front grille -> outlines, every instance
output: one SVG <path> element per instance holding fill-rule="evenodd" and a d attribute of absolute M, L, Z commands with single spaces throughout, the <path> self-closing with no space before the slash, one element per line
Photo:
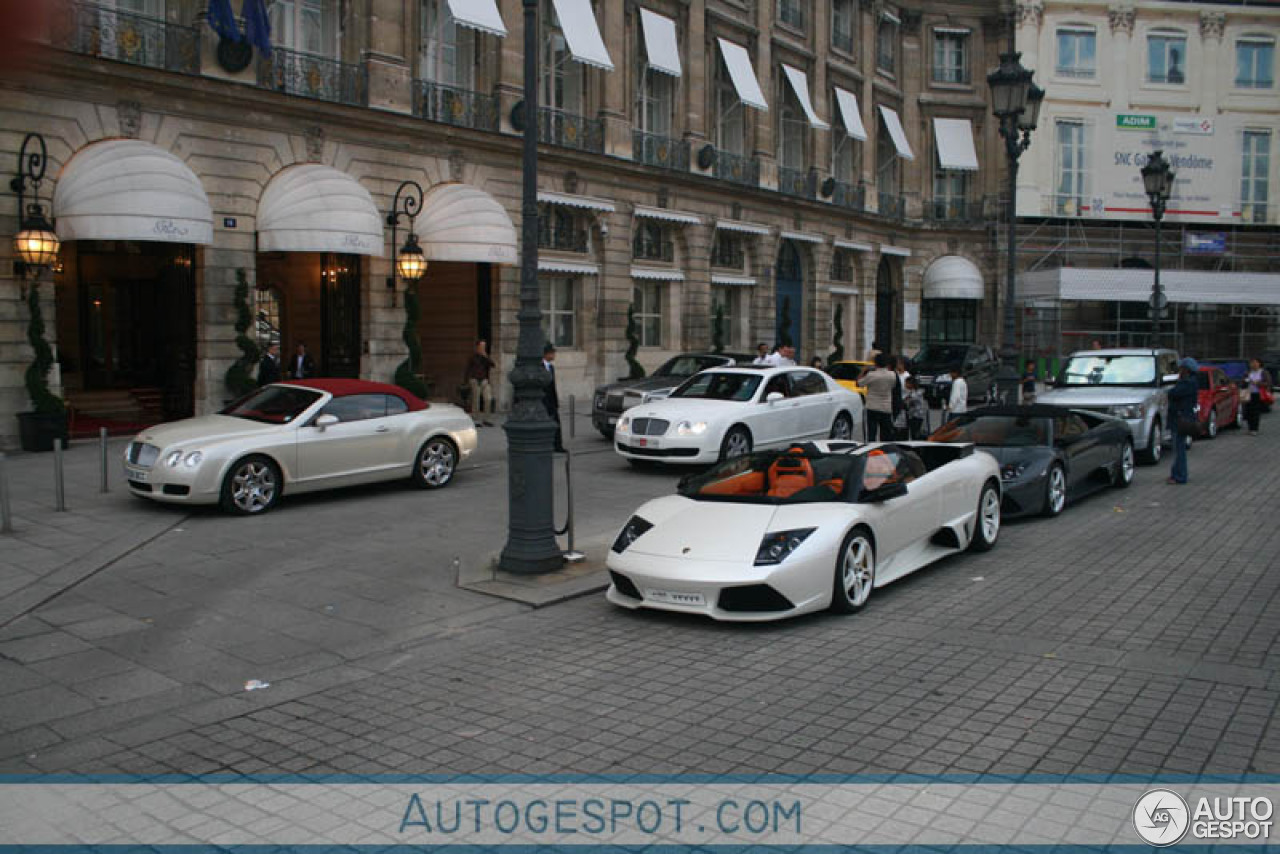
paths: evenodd
<path fill-rule="evenodd" d="M 147 468 L 153 466 L 161 450 L 152 444 L 133 442 L 128 446 L 127 457 L 129 463 Z"/>
<path fill-rule="evenodd" d="M 615 571 L 610 570 L 611 579 L 619 594 L 638 600 L 642 600 L 642 596 L 640 592 L 633 582 L 627 577 Z"/>
<path fill-rule="evenodd" d="M 723 588 L 719 596 L 718 605 L 722 610 L 733 612 L 777 612 L 791 610 L 794 606 L 786 597 L 767 584 Z"/>
<path fill-rule="evenodd" d="M 162 487 L 162 491 L 164 495 L 185 496 L 190 494 L 190 487 L 186 485 L 167 484 Z"/>
<path fill-rule="evenodd" d="M 666 449 L 635 447 L 619 443 L 617 446 L 619 450 L 636 456 L 651 457 L 695 457 L 700 451 L 696 448 L 674 448 Z"/>
<path fill-rule="evenodd" d="M 617 394 L 609 394 L 605 400 L 604 409 L 611 412 L 623 412 L 623 395 L 619 393 Z"/>
<path fill-rule="evenodd" d="M 133 481 L 129 481 L 128 484 L 131 489 L 140 492 L 149 493 L 153 491 L 151 485 L 146 483 L 140 483 Z"/>
<path fill-rule="evenodd" d="M 632 420 L 632 434 L 642 436 L 661 436 L 665 434 L 669 427 L 669 421 L 661 419 L 641 418 L 636 418 Z"/>

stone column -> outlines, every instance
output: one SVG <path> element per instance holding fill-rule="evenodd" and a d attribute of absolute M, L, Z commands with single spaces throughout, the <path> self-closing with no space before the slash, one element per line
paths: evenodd
<path fill-rule="evenodd" d="M 691 350 L 709 349 L 712 342 L 710 333 L 711 315 L 711 268 L 710 259 L 715 230 L 713 220 L 704 224 L 684 226 L 681 234 L 677 236 L 677 245 L 684 244 L 684 262 L 683 269 L 685 274 L 683 312 L 685 318 L 708 317 L 707 323 L 700 326 L 696 323 L 685 324 L 684 347 Z M 732 330 L 725 329 L 726 349 L 731 349 Z"/>
<path fill-rule="evenodd" d="M 684 121 L 684 137 L 689 143 L 693 152 L 707 141 L 709 135 L 707 105 L 709 78 L 710 71 L 719 60 L 715 46 L 707 43 L 705 20 L 705 0 L 691 0 L 687 8 L 685 26 L 677 21 L 677 31 L 686 33 L 682 64 L 683 76 L 681 81 L 685 114 Z"/>
<path fill-rule="evenodd" d="M 780 238 L 773 233 L 756 237 L 749 249 L 752 261 L 750 274 L 758 283 L 752 288 L 751 302 L 752 330 L 751 341 L 767 341 L 772 347 L 776 342 L 777 304 L 775 282 L 776 261 Z"/>
<path fill-rule="evenodd" d="M 914 220 L 922 216 L 922 200 L 926 194 L 925 185 L 933 174 L 931 161 L 927 154 L 931 149 L 927 136 L 931 131 L 921 113 L 918 99 L 911 94 L 924 92 L 924 79 L 928 61 L 923 55 L 921 32 L 921 11 L 904 9 L 900 11 L 901 22 L 901 55 L 899 59 L 898 76 L 899 87 L 903 91 L 902 120 L 904 131 L 915 156 L 913 160 L 902 159 L 899 167 L 902 171 L 901 188 L 906 215 Z"/>
<path fill-rule="evenodd" d="M 500 0 L 500 13 L 508 32 L 507 36 L 499 41 L 496 95 L 498 99 L 501 131 L 510 134 L 520 134 L 511 126 L 510 117 L 512 108 L 523 99 L 523 9 L 521 0 Z"/>
<path fill-rule="evenodd" d="M 811 7 L 813 14 L 812 31 L 814 40 L 812 44 L 819 59 L 815 62 L 810 75 L 811 97 L 816 114 L 831 125 L 836 126 L 839 120 L 827 76 L 827 63 L 822 59 L 827 56 L 831 43 L 831 12 L 819 3 Z M 810 166 L 817 169 L 819 186 L 831 172 L 831 152 L 833 135 L 831 131 L 815 130 L 813 134 L 812 159 Z"/>
<path fill-rule="evenodd" d="M 772 84 L 774 79 L 771 41 L 776 3 L 759 1 L 756 5 L 756 20 L 758 35 L 755 39 L 753 57 L 754 71 L 770 108 L 767 112 L 743 106 L 753 118 L 754 134 L 754 146 L 753 155 L 760 160 L 760 186 L 775 190 L 778 185 L 775 136 L 774 129 L 776 114 L 781 105 L 776 103 L 777 93 Z"/>
<path fill-rule="evenodd" d="M 813 271 L 809 278 L 812 284 L 809 294 L 805 336 L 808 343 L 805 356 L 810 357 L 816 355 L 825 358 L 831 352 L 830 342 L 832 338 L 832 300 L 830 292 L 830 274 L 834 251 L 832 244 L 825 242 L 818 244 L 809 243 Z"/>
<path fill-rule="evenodd" d="M 1224 12 L 1213 10 L 1203 10 L 1200 14 L 1200 32 L 1203 49 L 1203 72 L 1198 94 L 1199 98 L 1198 109 L 1202 114 L 1216 112 L 1216 106 L 1226 98 L 1230 85 L 1223 85 L 1222 66 L 1225 62 L 1229 81 L 1232 67 L 1230 54 L 1223 50 L 1223 39 L 1226 16 Z"/>
<path fill-rule="evenodd" d="M 408 55 L 415 45 L 409 34 L 416 31 L 416 14 L 406 0 L 371 0 L 370 15 L 367 22 L 368 44 L 362 58 L 367 76 L 368 106 L 405 113 L 412 113 L 412 84 L 413 68 Z"/>
<path fill-rule="evenodd" d="M 1108 8 L 1108 17 L 1113 45 L 1111 51 L 1107 52 L 1114 58 L 1115 65 L 1114 70 L 1109 76 L 1109 89 L 1113 111 L 1121 112 L 1128 110 L 1130 103 L 1130 71 L 1128 63 L 1136 13 L 1133 5 L 1123 3 Z M 1098 68 L 1099 74 L 1106 74 L 1106 68 Z M 1099 58 L 1106 54 L 1099 50 Z"/>
<path fill-rule="evenodd" d="M 608 52 L 615 67 L 613 71 L 597 71 L 603 78 L 600 115 L 604 123 L 605 153 L 629 160 L 632 156 L 632 125 L 630 115 L 632 108 L 629 94 L 639 82 L 634 79 L 636 71 L 633 63 L 634 51 L 628 51 L 626 46 L 637 42 L 626 18 L 624 0 L 603 0 L 597 17 Z"/>
<path fill-rule="evenodd" d="M 879 124 L 879 120 L 875 106 L 874 86 L 875 70 L 875 31 L 878 18 L 875 7 L 870 0 L 861 0 L 859 7 L 860 18 L 857 33 L 861 38 L 858 55 L 861 59 L 861 65 L 865 70 L 859 95 L 859 107 L 868 138 L 861 146 L 861 182 L 865 186 L 868 200 L 874 195 L 876 174 L 875 163 Z"/>

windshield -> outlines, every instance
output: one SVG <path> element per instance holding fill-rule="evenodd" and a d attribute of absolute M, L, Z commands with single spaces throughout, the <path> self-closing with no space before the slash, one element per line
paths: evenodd
<path fill-rule="evenodd" d="M 279 385 L 268 385 L 249 394 L 224 409 L 220 414 L 271 424 L 284 424 L 292 421 L 322 397 L 321 393 L 313 390 Z"/>
<path fill-rule="evenodd" d="M 1059 381 L 1060 385 L 1074 386 L 1091 385 L 1153 385 L 1156 380 L 1156 359 L 1149 355 L 1078 355 L 1069 359 L 1063 369 Z"/>
<path fill-rule="evenodd" d="M 915 356 L 914 362 L 924 364 L 938 364 L 949 365 L 963 362 L 968 348 L 963 345 L 927 345 Z"/>
<path fill-rule="evenodd" d="M 687 356 L 678 356 L 669 360 L 654 372 L 654 376 L 663 376 L 684 377 L 691 376 L 707 368 L 723 365 L 726 360 L 718 358 Z"/>
<path fill-rule="evenodd" d="M 837 363 L 829 365 L 827 371 L 831 377 L 837 380 L 850 381 L 855 381 L 860 378 L 867 368 L 867 365 L 855 363 Z"/>
<path fill-rule="evenodd" d="M 1039 417 L 1004 415 L 962 415 L 944 425 L 930 436 L 930 441 L 964 443 L 970 442 L 979 446 L 996 447 L 1023 447 L 1047 445 L 1049 440 L 1049 417 Z"/>
<path fill-rule="evenodd" d="M 696 375 L 688 380 L 672 393 L 671 398 L 707 399 L 744 402 L 752 400 L 762 379 L 760 375 L 740 373 L 727 373 L 708 371 Z"/>
<path fill-rule="evenodd" d="M 783 504 L 840 501 L 845 494 L 847 484 L 856 480 L 852 475 L 861 458 L 845 455 L 807 454 L 773 451 L 735 458 L 719 464 L 704 474 L 688 477 L 680 483 L 679 492 L 682 496 L 696 500 L 773 504 Z"/>

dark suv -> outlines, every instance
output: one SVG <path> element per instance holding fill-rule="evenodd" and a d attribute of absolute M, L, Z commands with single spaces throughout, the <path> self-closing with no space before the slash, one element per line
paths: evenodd
<path fill-rule="evenodd" d="M 949 398 L 951 387 L 950 369 L 956 365 L 961 366 L 962 375 L 968 386 L 968 400 L 982 400 L 987 398 L 994 389 L 996 376 L 999 365 L 998 360 L 989 346 L 969 343 L 936 343 L 925 345 L 912 361 L 911 371 L 916 377 L 930 405 L 944 406 Z"/>
<path fill-rule="evenodd" d="M 627 409 L 647 401 L 664 398 L 689 377 L 705 369 L 737 365 L 750 365 L 756 356 L 748 354 L 724 353 L 691 353 L 674 356 L 648 377 L 632 380 L 623 380 L 598 387 L 593 394 L 592 419 L 593 426 L 606 438 L 612 440 L 619 416 Z"/>

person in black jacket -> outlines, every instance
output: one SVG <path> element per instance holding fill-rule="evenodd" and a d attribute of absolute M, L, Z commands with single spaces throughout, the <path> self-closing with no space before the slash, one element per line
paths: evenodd
<path fill-rule="evenodd" d="M 1188 357 L 1179 361 L 1179 381 L 1168 391 L 1168 417 L 1174 444 L 1174 461 L 1167 484 L 1185 484 L 1188 480 L 1186 448 L 1188 431 L 1193 430 L 1196 423 L 1194 408 L 1198 397 L 1198 388 L 1195 377 L 1199 369 L 1198 362 Z M 1157 435 L 1156 442 L 1161 439 Z"/>
<path fill-rule="evenodd" d="M 258 374 L 258 386 L 262 386 L 279 381 L 282 376 L 280 362 L 279 344 L 274 342 L 268 345 L 267 350 L 260 363 Z"/>
<path fill-rule="evenodd" d="M 305 342 L 298 341 L 295 353 L 291 360 L 291 369 L 290 374 L 292 379 L 308 379 L 316 376 L 316 372 L 314 358 L 308 353 Z"/>
<path fill-rule="evenodd" d="M 551 380 L 544 392 L 544 404 L 549 414 L 556 424 L 554 451 L 558 453 L 566 453 L 562 440 L 562 432 L 559 414 L 559 405 L 554 363 L 556 352 L 554 345 L 549 342 L 544 346 L 543 357 L 543 366 L 549 372 Z"/>

